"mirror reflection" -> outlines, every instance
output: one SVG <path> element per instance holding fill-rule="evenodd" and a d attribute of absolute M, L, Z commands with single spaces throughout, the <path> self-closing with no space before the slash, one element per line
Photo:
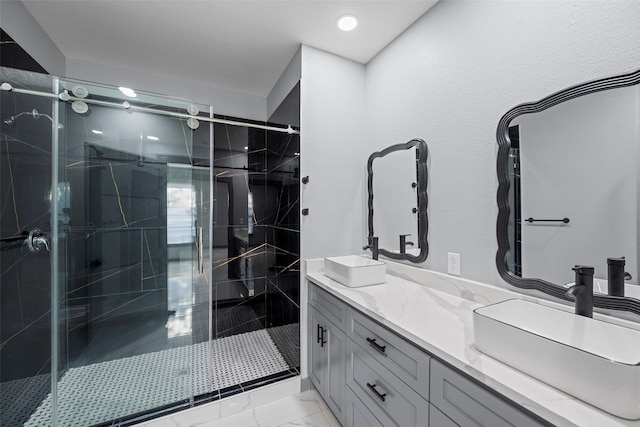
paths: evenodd
<path fill-rule="evenodd" d="M 518 105 L 510 110 L 500 119 L 497 130 L 498 153 L 497 157 L 498 203 L 496 267 L 502 278 L 514 287 L 537 290 L 560 299 L 570 299 L 566 292 L 576 278 L 573 267 L 579 265 L 595 267 L 593 306 L 605 309 L 640 314 L 638 278 L 638 180 L 639 98 L 640 70 L 631 73 L 585 82 L 560 91 L 538 101 Z M 608 290 L 609 275 L 614 286 Z"/>
<path fill-rule="evenodd" d="M 633 277 L 637 277 L 637 167 L 638 163 L 637 87 L 605 91 L 570 100 L 538 113 L 520 116 L 511 122 L 510 132 L 513 141 L 518 141 L 517 147 L 512 146 L 510 157 L 514 164 L 513 183 L 513 222 L 512 239 L 514 246 L 511 268 L 514 273 L 524 277 L 537 277 L 558 284 L 572 282 L 574 274 L 571 267 L 577 264 L 595 266 L 595 277 L 606 279 L 608 257 L 625 257 L 625 269 Z"/>
<path fill-rule="evenodd" d="M 428 254 L 427 231 L 427 146 L 423 140 L 415 139 L 405 144 L 394 145 L 371 155 L 368 162 L 369 228 L 369 236 L 378 237 L 380 254 L 395 259 L 404 259 L 415 262 L 423 262 Z"/>

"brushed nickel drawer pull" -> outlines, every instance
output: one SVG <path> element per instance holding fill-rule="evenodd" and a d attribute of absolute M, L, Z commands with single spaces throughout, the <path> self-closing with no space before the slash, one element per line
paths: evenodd
<path fill-rule="evenodd" d="M 385 353 L 386 348 L 386 344 L 385 346 L 381 346 L 381 345 L 377 343 L 375 338 L 373 339 L 367 337 L 366 339 L 372 347 L 376 350 L 381 353 Z"/>
<path fill-rule="evenodd" d="M 384 402 L 385 401 L 386 393 L 382 394 L 376 390 L 376 386 L 378 386 L 374 384 L 374 385 L 367 383 L 367 387 L 382 401 Z"/>

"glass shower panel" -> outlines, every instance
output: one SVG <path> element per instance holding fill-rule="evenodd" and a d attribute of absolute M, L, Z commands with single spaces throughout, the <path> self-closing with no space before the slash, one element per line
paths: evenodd
<path fill-rule="evenodd" d="M 71 93 L 88 93 L 90 101 L 102 101 L 116 105 L 76 102 L 58 104 L 58 115 L 65 125 L 58 138 L 58 168 L 54 217 L 57 227 L 54 249 L 57 261 L 54 312 L 58 319 L 56 373 L 57 384 L 52 394 L 57 425 L 92 425 L 135 418 L 165 407 L 188 406 L 193 398 L 195 353 L 192 316 L 194 278 L 198 273 L 195 188 L 192 183 L 192 132 L 184 119 L 126 108 L 125 104 L 185 113 L 190 104 L 148 94 L 127 96 L 112 87 L 65 80 L 60 82 L 59 91 L 66 89 Z"/>
<path fill-rule="evenodd" d="M 1 91 L 0 96 L 0 426 L 23 426 L 50 393 L 51 375 L 50 266 L 49 253 L 45 250 L 33 254 L 26 246 L 24 239 L 29 232 L 37 228 L 48 234 L 51 230 L 50 223 L 51 158 L 52 134 L 57 128 L 52 119 L 52 100 L 32 95 Z M 50 76 L 0 67 L 0 81 L 11 83 L 14 88 L 51 92 L 52 80 Z"/>

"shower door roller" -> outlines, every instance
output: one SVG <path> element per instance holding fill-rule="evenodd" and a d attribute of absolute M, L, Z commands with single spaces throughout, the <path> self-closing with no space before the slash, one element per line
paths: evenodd
<path fill-rule="evenodd" d="M 27 246 L 31 252 L 35 253 L 40 252 L 44 247 L 48 251 L 50 251 L 50 245 L 48 240 L 43 232 L 38 228 L 33 228 L 30 232 L 26 240 Z"/>
<path fill-rule="evenodd" d="M 198 129 L 199 125 L 199 121 L 196 119 L 192 117 L 187 120 L 187 125 L 190 129 L 194 130 Z"/>

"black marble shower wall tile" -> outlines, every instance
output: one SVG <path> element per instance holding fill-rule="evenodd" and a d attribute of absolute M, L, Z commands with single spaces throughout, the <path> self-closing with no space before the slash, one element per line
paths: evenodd
<path fill-rule="evenodd" d="M 220 168 L 214 168 L 213 194 L 214 226 L 226 226 L 231 225 L 245 227 L 252 225 L 262 225 L 262 219 L 257 219 L 262 214 L 249 215 L 249 192 L 254 200 L 254 209 L 261 213 L 264 209 L 264 172 L 252 172 L 240 169 Z"/>
<path fill-rule="evenodd" d="M 267 262 L 266 227 L 260 226 L 255 226 L 251 228 L 245 227 L 213 227 L 213 246 L 211 256 L 212 264 L 211 281 L 216 282 L 235 280 L 244 280 L 249 277 L 265 277 L 267 269 Z"/>
<path fill-rule="evenodd" d="M 64 179 L 71 189 L 73 202 L 69 208 L 70 224 L 74 227 L 122 229 L 159 228 L 166 228 L 167 222 L 167 170 L 166 166 L 147 163 L 141 168 L 136 157 L 123 153 L 101 148 L 98 156 L 92 146 L 85 146 L 84 151 L 86 155 L 82 160 L 71 159 L 67 160 Z"/>
<path fill-rule="evenodd" d="M 284 293 L 276 286 L 274 284 L 269 282 L 267 285 L 266 304 L 266 324 L 269 328 L 286 325 L 294 323 L 299 323 L 299 307 L 289 296 Z"/>
<path fill-rule="evenodd" d="M 214 337 L 218 338 L 250 332 L 265 328 L 266 309 L 265 305 L 266 287 L 266 278 L 257 278 L 246 282 L 239 281 L 215 283 L 216 294 L 214 312 Z"/>
<path fill-rule="evenodd" d="M 300 233 L 298 230 L 293 230 L 277 227 L 269 227 L 267 234 L 267 242 L 269 249 L 273 254 L 273 262 L 269 267 L 270 272 L 269 277 L 285 273 L 299 273 Z"/>
<path fill-rule="evenodd" d="M 283 273 L 269 279 L 269 283 L 286 297 L 299 308 L 300 302 L 300 277 L 299 272 L 297 269 L 288 273 Z"/>
<path fill-rule="evenodd" d="M 200 126 L 196 129 L 191 131 L 192 151 L 192 162 L 193 166 L 207 167 L 211 167 L 210 151 L 211 147 L 210 132 L 210 127 L 214 126 L 212 124 L 200 121 Z M 204 115 L 208 117 L 208 114 L 201 112 L 200 115 Z"/>
<path fill-rule="evenodd" d="M 295 168 L 299 168 L 300 136 L 297 134 L 292 134 L 270 131 L 267 138 L 267 166 L 268 172 L 280 171 L 283 172 L 293 172 Z"/>
<path fill-rule="evenodd" d="M 299 217 L 300 213 L 299 196 L 300 189 L 299 176 L 299 158 L 295 157 L 288 165 L 289 170 L 270 170 L 267 175 L 267 185 L 274 190 L 271 194 L 274 194 L 275 200 L 275 208 L 270 219 L 270 224 L 275 226 L 295 229 L 299 229 Z"/>

